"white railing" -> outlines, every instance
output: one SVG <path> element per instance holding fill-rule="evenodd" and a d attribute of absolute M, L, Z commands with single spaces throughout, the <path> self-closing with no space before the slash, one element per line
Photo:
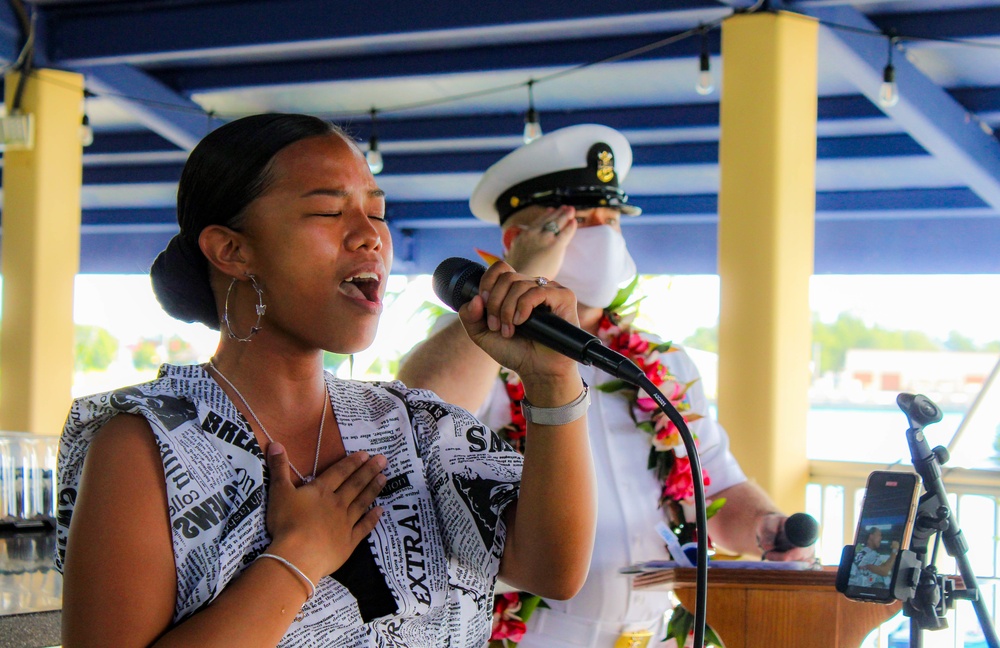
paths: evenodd
<path fill-rule="evenodd" d="M 949 496 L 950 504 L 969 545 L 968 557 L 990 614 L 996 620 L 1000 585 L 1000 471 L 949 468 L 946 464 L 942 469 L 945 489 Z M 838 564 L 843 546 L 852 543 L 868 474 L 876 470 L 914 471 L 910 464 L 884 465 L 814 460 L 810 462 L 810 482 L 807 488 L 807 511 L 821 522 L 819 549 L 821 561 L 825 565 Z M 974 648 L 986 647 L 978 633 L 979 623 L 971 602 L 958 600 L 949 616 L 949 629 L 923 633 L 923 642 L 927 648 Z M 889 622 L 864 643 L 867 648 L 895 648 L 908 645 L 895 630 L 901 624 L 908 625 L 909 621 L 897 618 Z M 942 546 L 936 563 L 941 574 L 957 574 L 954 559 L 948 557 Z"/>

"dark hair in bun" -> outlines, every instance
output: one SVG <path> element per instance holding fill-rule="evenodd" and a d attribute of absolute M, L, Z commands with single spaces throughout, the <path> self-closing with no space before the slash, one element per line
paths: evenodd
<path fill-rule="evenodd" d="M 338 134 L 350 141 L 337 126 L 316 117 L 293 114 L 260 114 L 239 119 L 222 126 L 209 134 L 193 149 L 184 167 L 178 189 L 177 212 L 180 231 L 157 257 L 150 270 L 152 285 L 158 301 L 167 313 L 184 322 L 200 322 L 218 331 L 219 317 L 210 284 L 208 263 L 197 244 L 201 230 L 210 225 L 223 225 L 239 230 L 245 208 L 265 192 L 271 182 L 270 163 L 276 154 L 291 144 L 310 137 Z"/>

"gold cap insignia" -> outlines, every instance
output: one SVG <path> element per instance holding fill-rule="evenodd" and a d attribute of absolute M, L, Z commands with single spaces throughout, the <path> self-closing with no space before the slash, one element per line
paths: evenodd
<path fill-rule="evenodd" d="M 596 177 L 602 182 L 607 183 L 614 179 L 614 162 L 612 153 L 608 150 L 602 150 L 597 155 L 597 164 Z"/>

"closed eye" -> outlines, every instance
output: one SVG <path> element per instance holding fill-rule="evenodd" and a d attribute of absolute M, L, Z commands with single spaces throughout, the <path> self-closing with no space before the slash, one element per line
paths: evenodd
<path fill-rule="evenodd" d="M 388 218 L 384 215 L 376 215 L 372 214 L 374 215 L 369 215 L 369 218 L 380 222 L 387 222 Z"/>
<path fill-rule="evenodd" d="M 342 215 L 342 212 L 318 212 L 310 214 L 313 216 L 326 217 L 338 217 Z"/>

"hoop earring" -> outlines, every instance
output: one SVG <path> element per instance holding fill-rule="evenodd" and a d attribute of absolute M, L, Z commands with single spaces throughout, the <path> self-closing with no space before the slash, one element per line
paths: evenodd
<path fill-rule="evenodd" d="M 255 275 L 251 274 L 247 274 L 253 288 L 257 294 L 257 303 L 255 308 L 257 316 L 257 320 L 246 337 L 240 337 L 233 332 L 229 316 L 229 302 L 232 291 L 238 282 L 237 277 L 233 279 L 227 291 L 224 307 L 223 322 L 230 338 L 242 342 L 249 342 L 254 335 L 262 329 L 261 322 L 266 310 L 266 305 L 263 301 L 263 292 L 257 282 Z"/>

